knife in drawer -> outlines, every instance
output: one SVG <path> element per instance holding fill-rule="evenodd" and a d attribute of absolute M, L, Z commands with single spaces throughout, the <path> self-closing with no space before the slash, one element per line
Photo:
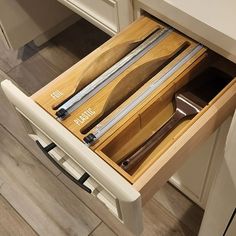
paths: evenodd
<path fill-rule="evenodd" d="M 223 89 L 232 79 L 231 77 L 215 68 L 209 68 L 187 84 L 175 94 L 174 102 L 176 107 L 174 113 L 168 121 L 156 132 L 149 138 L 120 161 L 118 165 L 127 172 L 132 173 L 162 140 L 177 126 L 184 120 L 193 118 L 196 115 Z"/>

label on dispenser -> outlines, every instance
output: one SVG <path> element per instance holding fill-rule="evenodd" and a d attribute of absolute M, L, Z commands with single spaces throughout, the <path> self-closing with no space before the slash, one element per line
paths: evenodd
<path fill-rule="evenodd" d="M 74 123 L 75 123 L 79 126 L 84 123 L 88 120 L 97 113 L 93 110 L 91 109 L 93 108 L 89 108 L 83 112 L 75 119 L 74 118 Z"/>

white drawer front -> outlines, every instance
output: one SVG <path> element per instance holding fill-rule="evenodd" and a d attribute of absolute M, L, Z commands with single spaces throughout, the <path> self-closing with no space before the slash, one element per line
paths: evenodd
<path fill-rule="evenodd" d="M 112 0 L 95 0 L 97 1 L 89 0 L 58 0 L 62 3 L 92 23 L 106 32 L 111 35 L 113 35 L 119 31 L 118 15 L 118 11 L 117 2 Z"/>
<path fill-rule="evenodd" d="M 78 178 L 86 171 L 90 176 L 88 180 L 83 184 L 87 187 L 91 188 L 92 193 L 109 208 L 109 209 L 117 218 L 123 222 L 130 231 L 138 235 L 142 230 L 142 214 L 140 193 L 128 182 L 98 156 L 60 124 L 39 106 L 29 97 L 28 97 L 22 92 L 9 80 L 5 80 L 0 84 L 7 97 L 22 115 L 34 126 L 33 132 L 37 134 L 31 134 L 32 138 L 39 141 L 43 147 L 52 142 L 56 144 L 57 148 L 48 152 L 52 157 L 66 168 L 70 174 L 77 178 Z"/>
<path fill-rule="evenodd" d="M 122 216 L 120 213 L 119 201 L 117 200 L 115 196 L 114 196 L 102 187 L 96 180 L 91 177 L 89 177 L 87 181 L 86 179 L 85 185 L 91 190 L 91 194 L 101 201 L 118 219 L 122 220 Z M 49 151 L 50 155 L 71 175 L 77 180 L 79 180 L 83 175 L 86 171 L 77 163 L 75 162 L 68 156 L 58 147 L 56 147 Z M 51 143 L 53 142 L 38 129 L 34 126 L 36 125 L 31 124 L 33 134 L 29 134 L 30 137 L 35 141 L 39 141 L 42 146 L 45 147 Z"/>
<path fill-rule="evenodd" d="M 100 200 L 115 216 L 121 220 L 121 219 L 118 213 L 120 212 L 119 207 L 119 205 L 116 199 L 112 194 L 107 191 L 96 181 L 91 177 L 85 182 L 86 186 L 90 188 L 92 190 L 92 194 Z M 63 165 L 65 169 L 77 179 L 79 179 L 85 172 L 81 167 L 72 160 L 70 159 L 66 160 L 68 161 L 63 162 Z"/>
<path fill-rule="evenodd" d="M 34 133 L 28 135 L 35 141 L 37 140 L 44 146 L 46 146 L 52 142 L 52 141 L 47 137 L 33 125 L 31 123 L 32 130 Z M 50 155 L 53 156 L 54 159 L 59 162 L 60 161 L 63 159 L 67 159 L 66 155 L 60 148 L 56 147 L 50 151 Z"/>

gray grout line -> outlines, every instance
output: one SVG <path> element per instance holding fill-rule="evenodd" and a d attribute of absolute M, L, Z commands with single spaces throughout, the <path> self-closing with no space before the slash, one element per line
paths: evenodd
<path fill-rule="evenodd" d="M 114 229 L 111 229 L 104 221 L 103 223 L 107 226 L 105 227 L 110 228 L 108 229 L 114 233 L 114 234 L 118 236 L 113 230 Z"/>
<path fill-rule="evenodd" d="M 64 72 L 59 68 L 54 65 L 44 57 L 38 52 L 36 52 L 36 53 L 26 60 L 21 62 L 21 63 L 12 68 L 7 72 L 4 72 L 10 77 L 12 76 L 8 75 L 18 67 L 21 66 L 23 66 L 23 64 L 27 63 L 29 60 L 36 56 L 39 56 L 44 62 L 45 60 L 45 62 L 49 68 L 53 70 L 54 72 L 58 73 L 58 75 Z"/>
<path fill-rule="evenodd" d="M 37 55 L 43 59 L 47 64 L 50 68 L 51 69 L 55 72 L 59 74 L 62 74 L 63 72 L 63 70 L 62 70 L 53 64 L 49 61 L 42 55 L 38 52 Z"/>
<path fill-rule="evenodd" d="M 89 236 L 91 236 L 92 233 L 96 231 L 95 230 L 103 223 L 102 221 L 96 226 L 95 227 L 88 235 Z"/>

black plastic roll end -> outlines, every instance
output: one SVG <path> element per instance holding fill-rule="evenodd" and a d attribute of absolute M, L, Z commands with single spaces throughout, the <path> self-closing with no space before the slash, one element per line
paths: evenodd
<path fill-rule="evenodd" d="M 68 113 L 66 109 L 62 108 L 60 109 L 56 112 L 56 116 L 61 119 L 63 119 L 68 116 Z"/>
<path fill-rule="evenodd" d="M 84 136 L 84 139 L 83 139 L 86 144 L 90 144 L 94 142 L 96 140 L 96 136 L 93 134 L 92 133 L 88 134 L 85 138 Z"/>

